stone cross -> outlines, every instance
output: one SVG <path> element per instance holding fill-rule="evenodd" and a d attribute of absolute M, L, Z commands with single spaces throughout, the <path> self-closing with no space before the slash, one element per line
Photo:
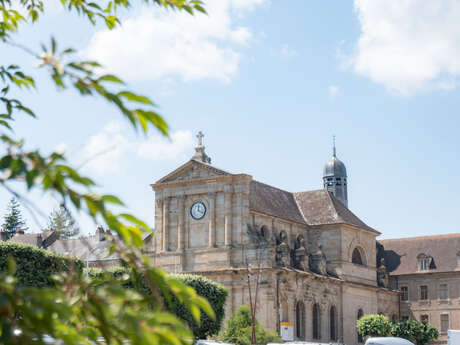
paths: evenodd
<path fill-rule="evenodd" d="M 204 136 L 204 135 L 200 130 L 196 136 L 198 139 L 198 146 L 202 146 L 202 139 Z"/>

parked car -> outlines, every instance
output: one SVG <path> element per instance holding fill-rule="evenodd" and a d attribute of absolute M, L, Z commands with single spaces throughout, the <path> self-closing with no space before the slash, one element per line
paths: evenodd
<path fill-rule="evenodd" d="M 375 338 L 370 338 L 366 341 L 365 345 L 414 345 L 413 343 L 405 339 L 396 337 L 373 337 Z"/>

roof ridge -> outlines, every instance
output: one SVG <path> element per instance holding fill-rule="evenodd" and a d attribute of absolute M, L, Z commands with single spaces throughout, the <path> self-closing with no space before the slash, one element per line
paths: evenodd
<path fill-rule="evenodd" d="M 294 192 L 294 194 L 311 193 L 316 192 L 327 192 L 327 190 L 322 188 L 319 189 L 309 190 L 306 191 Z"/>
<path fill-rule="evenodd" d="M 453 233 L 449 234 L 446 234 L 430 235 L 416 236 L 387 239 L 381 239 L 377 241 L 382 242 L 387 241 L 385 242 L 393 241 L 412 240 L 432 239 L 435 238 L 445 238 L 460 237 L 460 233 Z"/>
<path fill-rule="evenodd" d="M 258 181 L 253 179 L 251 182 L 255 182 L 269 187 L 286 193 L 293 194 L 295 193 L 273 186 L 263 182 Z"/>

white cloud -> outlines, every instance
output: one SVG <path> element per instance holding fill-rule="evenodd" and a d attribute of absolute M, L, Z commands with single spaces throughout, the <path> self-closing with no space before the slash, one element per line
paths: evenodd
<path fill-rule="evenodd" d="M 84 145 L 83 150 L 84 169 L 99 174 L 113 173 L 122 170 L 124 165 L 123 163 L 126 153 L 130 151 L 130 143 L 126 140 L 122 134 L 124 128 L 122 124 L 117 122 L 111 122 L 104 127 L 100 132 L 90 137 Z"/>
<path fill-rule="evenodd" d="M 329 93 L 331 97 L 335 97 L 338 93 L 340 88 L 339 87 L 339 86 L 334 85 L 330 85 L 328 88 Z"/>
<path fill-rule="evenodd" d="M 137 149 L 137 153 L 140 157 L 147 158 L 154 160 L 167 159 L 175 159 L 185 154 L 183 153 L 190 151 L 191 153 L 194 146 L 193 137 L 191 132 L 187 130 L 180 131 L 172 132 L 170 140 L 161 136 L 152 136 L 147 141 L 141 142 Z"/>
<path fill-rule="evenodd" d="M 287 59 L 295 57 L 299 54 L 298 53 L 295 49 L 290 48 L 288 44 L 284 44 L 281 46 L 280 53 L 283 58 L 287 58 Z"/>
<path fill-rule="evenodd" d="M 84 169 L 93 173 L 101 175 L 111 173 L 118 173 L 123 171 L 126 166 L 129 159 L 136 158 L 152 160 L 165 160 L 182 158 L 187 153 L 192 153 L 194 145 L 192 132 L 185 130 L 181 130 L 172 132 L 169 139 L 159 134 L 150 136 L 148 139 L 138 138 L 132 140 L 128 139 L 130 129 L 121 122 L 110 122 L 100 131 L 88 139 L 83 146 L 83 155 Z"/>
<path fill-rule="evenodd" d="M 194 81 L 202 79 L 212 79 L 224 82 L 230 82 L 237 73 L 242 57 L 241 49 L 249 44 L 253 35 L 249 27 L 235 25 L 235 15 L 252 10 L 265 0 L 212 0 L 206 2 L 207 15 L 198 13 L 192 16 L 184 12 L 172 11 L 166 11 L 157 7 L 143 7 L 140 13 L 123 21 L 122 26 L 114 30 L 102 30 L 93 35 L 85 54 L 90 58 L 99 61 L 110 70 L 116 71 L 126 78 L 143 80 L 173 77 L 186 81 Z"/>
<path fill-rule="evenodd" d="M 350 62 L 356 72 L 369 77 L 372 81 L 382 84 L 390 90 L 402 94 L 410 94 L 419 90 L 436 89 L 447 89 L 457 87 L 460 74 L 460 15 L 460 2 L 455 0 L 401 0 L 397 1 L 379 0 L 355 0 L 354 5 L 358 15 L 361 28 L 361 33 L 358 41 L 356 54 L 352 56 Z"/>
<path fill-rule="evenodd" d="M 53 151 L 57 152 L 58 153 L 62 154 L 66 153 L 66 152 L 68 149 L 68 145 L 65 143 L 58 143 L 60 144 L 56 145 Z"/>

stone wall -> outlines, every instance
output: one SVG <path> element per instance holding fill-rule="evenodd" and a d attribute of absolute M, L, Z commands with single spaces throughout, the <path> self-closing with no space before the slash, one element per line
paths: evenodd
<path fill-rule="evenodd" d="M 422 315 L 427 315 L 429 323 L 437 327 L 441 335 L 437 342 L 440 344 L 447 344 L 447 333 L 441 333 L 441 315 L 449 315 L 449 328 L 460 330 L 460 271 L 445 273 L 426 273 L 398 276 L 391 277 L 392 288 L 399 289 L 402 287 L 408 287 L 408 301 L 401 301 L 401 317 L 405 317 L 421 321 Z M 440 284 L 448 284 L 448 299 L 440 299 Z M 428 286 L 428 300 L 420 300 L 420 286 Z"/>

